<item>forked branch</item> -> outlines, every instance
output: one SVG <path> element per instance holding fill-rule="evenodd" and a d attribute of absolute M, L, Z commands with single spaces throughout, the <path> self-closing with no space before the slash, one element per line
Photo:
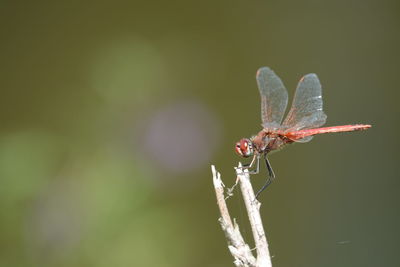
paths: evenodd
<path fill-rule="evenodd" d="M 239 164 L 239 168 L 236 169 L 237 177 L 237 182 L 239 183 L 248 215 L 256 247 L 256 256 L 255 258 L 249 246 L 244 240 L 240 232 L 236 221 L 232 221 L 226 204 L 224 192 L 224 185 L 221 179 L 220 173 L 216 171 L 215 166 L 211 165 L 213 176 L 213 181 L 217 198 L 217 202 L 221 215 L 219 220 L 222 228 L 228 241 L 228 247 L 235 260 L 234 261 L 235 266 L 264 267 L 272 267 L 267 241 L 259 211 L 261 204 L 255 198 L 254 191 L 250 182 L 250 177 L 247 169 L 241 170 L 241 164 Z"/>

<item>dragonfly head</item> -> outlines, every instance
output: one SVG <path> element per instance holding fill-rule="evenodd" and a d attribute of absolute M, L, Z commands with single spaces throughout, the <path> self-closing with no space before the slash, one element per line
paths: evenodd
<path fill-rule="evenodd" d="M 244 138 L 238 142 L 236 143 L 235 148 L 236 153 L 241 156 L 246 158 L 253 155 L 254 153 L 253 145 L 250 139 Z"/>

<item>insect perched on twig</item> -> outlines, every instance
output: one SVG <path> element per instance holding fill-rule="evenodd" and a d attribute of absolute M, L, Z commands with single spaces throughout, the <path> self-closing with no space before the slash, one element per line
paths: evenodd
<path fill-rule="evenodd" d="M 327 116 L 323 111 L 323 104 L 321 92 L 321 85 L 316 74 L 308 74 L 301 78 L 298 84 L 293 101 L 292 106 L 283 122 L 282 121 L 288 102 L 288 93 L 280 78 L 268 67 L 262 67 L 257 72 L 256 77 L 261 98 L 261 116 L 263 129 L 256 135 L 250 138 L 244 138 L 237 142 L 235 148 L 236 152 L 241 156 L 246 158 L 252 156 L 254 156 L 250 164 L 240 168 L 249 169 L 256 163 L 256 168 L 248 172 L 254 174 L 259 172 L 260 161 L 260 157 L 264 156 L 269 176 L 263 187 L 257 192 L 256 197 L 275 179 L 275 175 L 267 156 L 267 154 L 282 147 L 287 144 L 298 142 L 302 143 L 310 141 L 314 135 L 328 133 L 357 131 L 369 129 L 371 125 L 358 124 L 354 125 L 346 125 L 317 128 L 325 124 Z"/>

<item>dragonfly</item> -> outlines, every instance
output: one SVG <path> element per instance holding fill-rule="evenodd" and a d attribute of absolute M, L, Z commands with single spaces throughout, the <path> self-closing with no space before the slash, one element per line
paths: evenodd
<path fill-rule="evenodd" d="M 372 126 L 366 124 L 344 125 L 318 128 L 326 123 L 327 116 L 323 110 L 322 91 L 320 82 L 316 74 L 312 73 L 306 75 L 301 78 L 297 86 L 291 108 L 283 121 L 283 117 L 288 103 L 288 93 L 281 79 L 268 67 L 261 67 L 257 72 L 256 78 L 261 98 L 261 116 L 263 129 L 256 135 L 249 138 L 242 138 L 235 146 L 236 153 L 245 158 L 253 156 L 250 164 L 245 165 L 240 169 L 247 169 L 251 175 L 259 173 L 260 165 L 260 158 L 264 157 L 268 172 L 268 177 L 266 182 L 263 186 L 256 194 L 256 199 L 262 191 L 269 186 L 276 177 L 267 156 L 271 151 L 276 151 L 288 144 L 295 143 L 305 143 L 310 141 L 314 135 L 327 133 L 346 132 L 365 130 Z M 256 164 L 255 169 L 249 170 Z"/>

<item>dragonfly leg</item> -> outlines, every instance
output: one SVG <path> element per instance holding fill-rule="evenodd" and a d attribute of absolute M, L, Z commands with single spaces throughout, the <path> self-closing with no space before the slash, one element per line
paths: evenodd
<path fill-rule="evenodd" d="M 268 171 L 269 177 L 268 177 L 266 182 L 263 186 L 256 194 L 255 198 L 257 199 L 261 192 L 265 190 L 272 182 L 275 178 L 275 174 L 267 157 L 267 155 L 265 152 L 264 156 Z"/>
<path fill-rule="evenodd" d="M 242 170 L 246 169 L 250 171 L 248 172 L 251 174 L 257 174 L 259 171 L 259 163 L 260 155 L 254 155 L 252 161 L 251 160 L 250 164 L 243 165 L 242 167 L 235 167 L 238 169 Z M 257 165 L 255 170 L 249 170 L 253 166 L 256 161 L 257 161 Z"/>
<path fill-rule="evenodd" d="M 267 157 L 267 154 L 264 155 L 265 159 L 265 160 L 269 174 L 269 176 L 272 181 L 276 178 L 275 175 L 275 174 L 269 161 Z"/>
<path fill-rule="evenodd" d="M 257 174 L 259 173 L 260 165 L 260 157 L 259 155 L 255 155 L 255 156 L 250 164 L 252 165 L 252 163 L 253 165 L 255 160 L 256 162 L 256 169 L 250 170 L 249 171 L 250 174 Z"/>

